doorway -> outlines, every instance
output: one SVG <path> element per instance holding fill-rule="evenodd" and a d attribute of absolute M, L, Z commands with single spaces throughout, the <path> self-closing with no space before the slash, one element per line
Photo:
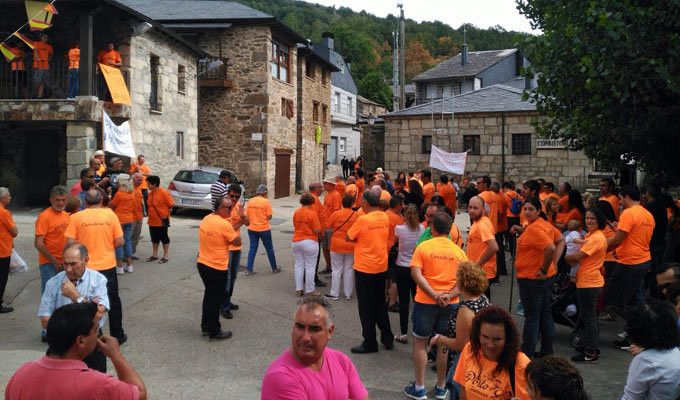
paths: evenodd
<path fill-rule="evenodd" d="M 290 196 L 290 184 L 291 154 L 292 153 L 286 152 L 275 153 L 275 189 L 274 198 L 286 197 Z"/>
<path fill-rule="evenodd" d="M 48 205 L 49 190 L 56 185 L 62 184 L 61 174 L 62 170 L 62 165 L 65 165 L 65 156 L 64 147 L 65 135 L 61 130 L 57 129 L 51 130 L 25 130 L 27 137 L 25 148 L 25 205 L 30 206 L 44 206 Z"/>
<path fill-rule="evenodd" d="M 337 155 L 338 157 L 338 137 L 331 137 L 330 145 L 328 147 L 327 157 L 327 161 L 331 163 L 330 164 L 334 165 L 338 164 Z"/>

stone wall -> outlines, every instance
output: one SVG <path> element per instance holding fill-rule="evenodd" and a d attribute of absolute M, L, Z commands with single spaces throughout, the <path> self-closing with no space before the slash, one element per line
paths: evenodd
<path fill-rule="evenodd" d="M 168 37 L 159 33 L 155 30 L 151 30 L 142 35 L 130 38 L 129 53 L 130 92 L 133 105 L 130 121 L 136 153 L 146 155 L 146 161 L 152 169 L 153 173 L 160 176 L 162 185 L 166 186 L 180 168 L 195 168 L 198 164 L 198 124 L 197 113 L 196 54 Z M 159 96 L 162 100 L 158 110 L 152 110 L 150 106 L 151 86 L 151 55 L 159 58 Z M 182 93 L 178 89 L 178 66 L 183 66 L 185 70 L 185 89 Z M 177 144 L 178 132 L 183 133 L 183 154 L 178 154 Z"/>
<path fill-rule="evenodd" d="M 366 168 L 369 170 L 374 170 L 378 167 L 385 168 L 385 125 L 381 123 L 377 123 L 373 125 L 363 124 L 361 126 L 361 141 L 362 155 Z M 392 178 L 396 178 L 395 174 Z"/>
<path fill-rule="evenodd" d="M 446 151 L 463 152 L 463 135 L 480 135 L 480 155 L 468 155 L 466 170 L 475 176 L 488 175 L 494 180 L 500 180 L 502 167 L 502 118 L 496 114 L 460 114 L 455 116 L 455 132 L 452 142 L 451 125 L 451 118 L 440 119 L 420 116 L 405 118 L 388 117 L 386 121 L 385 142 L 385 168 L 391 172 L 429 168 L 429 153 L 422 153 L 422 136 L 432 136 L 432 144 Z M 581 152 L 576 152 L 565 149 L 536 149 L 537 134 L 530 123 L 537 114 L 521 114 L 513 113 L 506 116 L 505 139 L 506 180 L 520 181 L 530 178 L 542 177 L 549 181 L 556 182 L 568 181 L 580 188 L 586 184 L 588 174 L 592 172 L 592 162 Z M 532 149 L 530 155 L 512 155 L 512 134 L 527 133 L 531 134 Z"/>

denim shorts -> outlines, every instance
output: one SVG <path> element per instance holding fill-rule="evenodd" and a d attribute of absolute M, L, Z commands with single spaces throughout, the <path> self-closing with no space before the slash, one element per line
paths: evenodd
<path fill-rule="evenodd" d="M 452 310 L 451 305 L 444 307 L 434 304 L 427 304 L 416 302 L 414 302 L 412 317 L 412 330 L 415 337 L 423 339 L 427 339 L 435 333 L 440 334 L 446 334 L 448 325 Z"/>

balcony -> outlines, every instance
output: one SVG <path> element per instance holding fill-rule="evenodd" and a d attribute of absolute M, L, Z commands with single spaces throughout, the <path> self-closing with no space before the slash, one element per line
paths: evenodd
<path fill-rule="evenodd" d="M 232 88 L 234 84 L 233 80 L 228 77 L 227 72 L 227 67 L 228 59 L 215 57 L 208 57 L 199 59 L 197 73 L 198 83 L 200 87 L 211 87 Z"/>

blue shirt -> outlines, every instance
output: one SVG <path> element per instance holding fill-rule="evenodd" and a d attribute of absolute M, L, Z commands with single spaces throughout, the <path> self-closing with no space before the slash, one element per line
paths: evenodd
<path fill-rule="evenodd" d="M 99 272 L 86 268 L 82 276 L 76 283 L 76 288 L 82 297 L 90 302 L 96 297 L 99 303 L 105 307 L 108 312 L 110 308 L 109 300 L 106 287 L 107 281 L 106 277 Z M 64 296 L 61 291 L 61 287 L 63 282 L 66 277 L 66 273 L 62 271 L 50 279 L 46 282 L 45 290 L 42 297 L 38 313 L 38 317 L 49 317 L 58 308 L 64 305 L 72 303 L 72 300 Z M 105 321 L 105 316 L 99 321 L 102 328 Z"/>

